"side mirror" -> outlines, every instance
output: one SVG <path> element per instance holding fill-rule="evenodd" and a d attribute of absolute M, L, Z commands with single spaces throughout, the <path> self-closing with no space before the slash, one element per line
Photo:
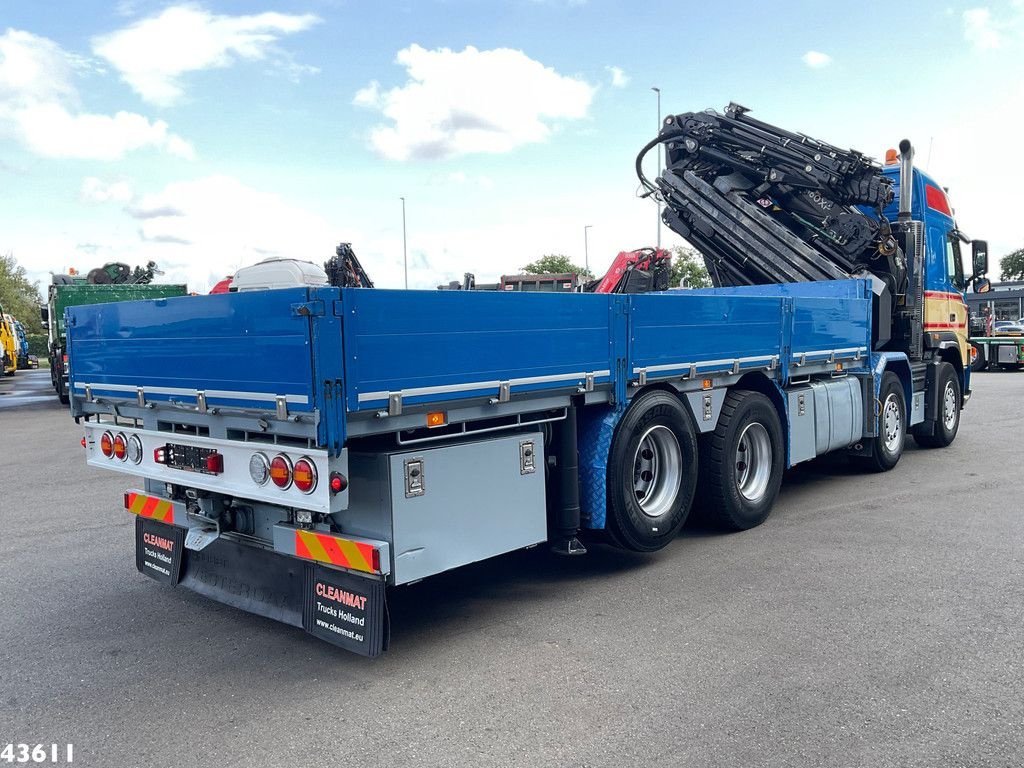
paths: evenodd
<path fill-rule="evenodd" d="M 988 293 L 991 289 L 991 282 L 986 278 L 975 278 L 973 285 L 973 289 L 975 293 Z"/>
<path fill-rule="evenodd" d="M 986 274 L 988 269 L 988 248 L 987 241 L 981 240 L 974 240 L 972 244 L 972 263 L 974 276 L 982 276 Z"/>
<path fill-rule="evenodd" d="M 49 317 L 48 306 L 42 304 L 39 308 L 40 313 L 41 323 L 44 328 L 48 329 L 49 325 Z"/>

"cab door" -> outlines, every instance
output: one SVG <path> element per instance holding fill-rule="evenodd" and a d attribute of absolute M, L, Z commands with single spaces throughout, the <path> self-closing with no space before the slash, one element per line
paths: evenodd
<path fill-rule="evenodd" d="M 959 240 L 952 226 L 945 227 L 933 225 L 928 226 L 927 235 L 930 255 L 928 273 L 928 284 L 925 293 L 924 332 L 956 337 L 962 363 L 966 364 L 969 359 L 968 332 L 968 309 L 962 295 L 966 285 Z"/>

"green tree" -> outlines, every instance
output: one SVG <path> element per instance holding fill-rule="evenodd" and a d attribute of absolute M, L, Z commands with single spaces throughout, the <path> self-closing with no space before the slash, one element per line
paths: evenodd
<path fill-rule="evenodd" d="M 0 304 L 6 312 L 22 322 L 28 334 L 43 332 L 38 308 L 41 302 L 38 284 L 29 281 L 24 268 L 18 264 L 11 252 L 0 254 Z"/>
<path fill-rule="evenodd" d="M 525 265 L 521 269 L 523 273 L 535 274 L 577 273 L 583 276 L 593 278 L 593 273 L 588 269 L 573 264 L 567 256 L 560 254 L 546 254 L 538 259 Z"/>
<path fill-rule="evenodd" d="M 673 255 L 670 282 L 670 287 L 676 287 L 682 285 L 688 288 L 700 288 L 711 287 L 712 282 L 701 257 L 698 252 L 691 248 L 682 246 L 675 246 L 669 249 Z"/>
<path fill-rule="evenodd" d="M 1004 257 L 1003 257 L 1000 263 L 1001 272 L 1000 279 L 1006 281 L 1013 280 L 1024 280 L 1024 248 L 1020 248 Z"/>

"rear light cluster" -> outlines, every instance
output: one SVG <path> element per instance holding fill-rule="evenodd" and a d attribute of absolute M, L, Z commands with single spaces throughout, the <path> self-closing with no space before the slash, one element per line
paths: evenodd
<path fill-rule="evenodd" d="M 269 460 L 263 453 L 256 453 L 250 458 L 249 467 L 250 476 L 254 483 L 261 486 L 271 482 L 279 489 L 286 490 L 294 485 L 299 491 L 305 494 L 311 494 L 317 487 L 318 477 L 315 463 L 307 457 L 302 457 L 293 463 L 288 456 L 281 453 Z"/>
<path fill-rule="evenodd" d="M 100 437 L 100 451 L 108 459 L 117 459 L 121 461 L 130 461 L 135 464 L 141 463 L 143 452 L 141 439 L 136 435 L 127 436 L 120 432 L 115 435 L 109 431 L 105 431 Z"/>

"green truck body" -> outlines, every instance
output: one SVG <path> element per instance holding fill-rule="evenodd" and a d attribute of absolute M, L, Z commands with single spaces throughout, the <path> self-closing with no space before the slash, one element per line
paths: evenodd
<path fill-rule="evenodd" d="M 969 342 L 977 349 L 977 356 L 972 364 L 972 369 L 977 372 L 991 367 L 998 366 L 1010 370 L 1017 370 L 1024 366 L 1024 335 L 995 334 L 991 336 L 969 338 Z"/>
<path fill-rule="evenodd" d="M 44 324 L 48 331 L 48 353 L 52 383 L 60 401 L 65 404 L 69 403 L 67 361 L 65 356 L 66 342 L 65 311 L 68 307 L 125 301 L 183 296 L 187 294 L 187 286 L 182 284 L 90 284 L 83 278 L 67 276 L 55 276 L 61 283 L 54 283 L 49 287 L 48 302 L 41 313 Z"/>

